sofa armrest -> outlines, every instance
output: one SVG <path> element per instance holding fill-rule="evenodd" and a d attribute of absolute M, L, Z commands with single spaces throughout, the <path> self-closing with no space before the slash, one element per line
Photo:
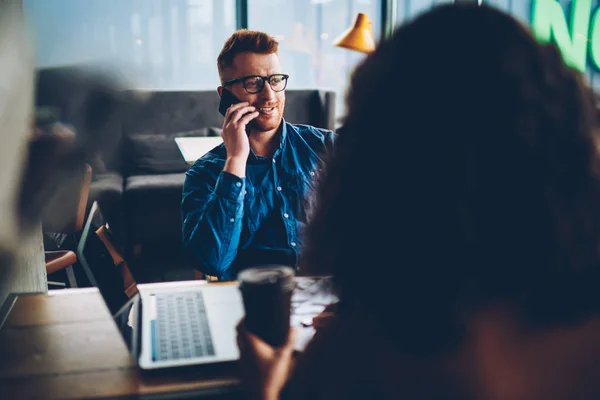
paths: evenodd
<path fill-rule="evenodd" d="M 336 127 L 336 93 L 332 91 L 323 90 L 319 90 L 319 96 L 324 112 L 324 124 L 323 128 L 335 131 Z"/>

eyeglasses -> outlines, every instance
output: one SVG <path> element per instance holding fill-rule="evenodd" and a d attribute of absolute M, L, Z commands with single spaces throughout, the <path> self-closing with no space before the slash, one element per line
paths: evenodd
<path fill-rule="evenodd" d="M 223 86 L 227 86 L 232 85 L 238 82 L 241 82 L 245 90 L 250 94 L 260 93 L 264 89 L 265 82 L 269 82 L 270 85 L 273 91 L 280 92 L 286 88 L 289 75 L 283 74 L 274 74 L 272 75 L 263 77 L 257 75 L 247 76 L 230 80 L 224 83 Z"/>

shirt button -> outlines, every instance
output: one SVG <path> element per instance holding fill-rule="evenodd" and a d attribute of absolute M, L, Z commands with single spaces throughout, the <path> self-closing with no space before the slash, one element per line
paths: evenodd
<path fill-rule="evenodd" d="M 242 183 L 241 185 L 241 182 L 236 182 L 236 186 L 239 187 L 241 187 Z"/>
<path fill-rule="evenodd" d="M 277 186 L 277 191 L 282 191 L 282 187 L 281 186 Z"/>
<path fill-rule="evenodd" d="M 284 218 L 288 218 L 290 216 L 286 213 L 283 214 Z"/>
<path fill-rule="evenodd" d="M 296 244 L 295 242 L 291 242 L 290 244 L 293 248 L 294 246 L 295 248 Z"/>
<path fill-rule="evenodd" d="M 276 161 L 274 157 L 272 160 L 273 163 L 276 163 Z"/>
<path fill-rule="evenodd" d="M 230 222 L 232 223 L 236 220 L 234 218 L 230 218 Z"/>
<path fill-rule="evenodd" d="M 310 174 L 312 176 L 316 175 L 315 174 L 315 172 L 314 171 L 310 171 L 309 175 Z"/>

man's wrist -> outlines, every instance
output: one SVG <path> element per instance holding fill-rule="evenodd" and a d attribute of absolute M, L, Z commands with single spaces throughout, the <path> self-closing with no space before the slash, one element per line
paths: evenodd
<path fill-rule="evenodd" d="M 223 170 L 227 172 L 237 176 L 241 178 L 245 177 L 246 171 L 246 159 L 239 158 L 233 157 L 227 157 Z"/>

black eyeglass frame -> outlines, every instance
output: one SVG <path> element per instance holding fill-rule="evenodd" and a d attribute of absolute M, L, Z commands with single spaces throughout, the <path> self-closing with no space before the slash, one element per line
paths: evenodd
<path fill-rule="evenodd" d="M 225 82 L 221 85 L 224 87 L 232 85 L 238 82 L 241 82 L 243 86 L 247 93 L 252 94 L 256 94 L 262 92 L 265 86 L 265 83 L 268 82 L 272 90 L 276 92 L 280 92 L 286 89 L 289 77 L 289 75 L 285 74 L 273 74 L 268 76 L 252 75 L 242 77 L 233 79 Z M 246 83 L 245 81 L 250 78 L 262 78 L 262 84 L 259 90 L 255 92 L 249 91 L 246 87 Z M 285 82 L 284 87 L 278 90 L 274 89 L 271 83 L 271 79 L 274 77 L 283 77 Z"/>

